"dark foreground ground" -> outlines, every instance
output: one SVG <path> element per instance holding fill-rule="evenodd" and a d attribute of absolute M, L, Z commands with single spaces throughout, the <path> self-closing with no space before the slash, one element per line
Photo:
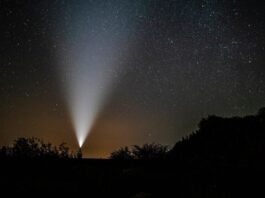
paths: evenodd
<path fill-rule="evenodd" d="M 5 160 L 0 162 L 0 174 L 1 176 L 0 189 L 2 193 L 7 192 L 36 193 L 52 193 L 56 192 L 61 194 L 70 193 L 89 195 L 95 195 L 91 197 L 233 197 L 261 195 L 264 188 L 264 167 L 256 165 L 246 165 L 242 164 L 236 165 L 222 164 L 199 164 L 189 165 L 174 161 L 139 161 L 141 160 L 129 161 L 101 160 L 84 159 L 73 159 L 69 160 Z"/>

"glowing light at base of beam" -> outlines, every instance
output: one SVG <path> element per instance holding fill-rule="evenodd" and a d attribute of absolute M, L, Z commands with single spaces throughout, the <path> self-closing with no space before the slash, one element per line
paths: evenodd
<path fill-rule="evenodd" d="M 126 4 L 110 4 L 112 5 L 97 3 L 97 1 L 91 4 L 85 1 L 81 4 L 73 4 L 67 12 L 67 16 L 61 21 L 61 28 L 66 29 L 64 37 L 62 39 L 60 53 L 60 74 L 62 81 L 62 86 L 73 124 L 79 146 L 82 147 L 98 114 L 102 109 L 105 103 L 107 97 L 113 89 L 114 84 L 117 77 L 117 68 L 120 62 L 120 59 L 124 54 L 128 46 L 127 33 L 126 29 L 128 24 L 132 28 L 132 23 L 127 15 L 126 8 Z"/>
<path fill-rule="evenodd" d="M 66 78 L 65 86 L 67 97 L 66 97 L 71 117 L 76 135 L 79 147 L 82 147 L 100 110 L 101 110 L 104 105 L 106 97 L 111 89 L 111 85 L 113 85 L 113 75 L 107 72 L 108 71 L 106 65 L 99 63 L 101 62 L 92 62 L 98 65 L 99 71 L 90 66 L 83 63 L 84 57 L 80 57 L 78 66 L 74 67 L 69 67 L 68 74 Z"/>

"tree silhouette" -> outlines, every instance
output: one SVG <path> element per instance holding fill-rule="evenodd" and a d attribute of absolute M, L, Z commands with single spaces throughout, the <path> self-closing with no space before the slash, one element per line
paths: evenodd
<path fill-rule="evenodd" d="M 199 129 L 181 141 L 176 143 L 173 149 L 169 153 L 171 158 L 193 163 L 196 162 L 200 163 L 213 162 L 220 165 L 224 163 L 233 164 L 252 163 L 256 161 L 260 163 L 264 163 L 265 149 L 265 121 L 264 117 L 265 113 L 265 108 L 261 108 L 255 116 L 248 116 L 241 118 L 240 117 L 224 118 L 216 116 L 210 116 L 206 119 L 202 119 L 199 125 Z"/>
<path fill-rule="evenodd" d="M 257 116 L 265 118 L 265 107 L 261 108 L 258 110 Z"/>

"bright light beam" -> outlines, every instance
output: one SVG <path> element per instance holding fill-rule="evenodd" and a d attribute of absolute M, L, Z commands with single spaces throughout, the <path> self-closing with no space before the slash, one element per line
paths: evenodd
<path fill-rule="evenodd" d="M 117 67 L 120 59 L 129 44 L 126 39 L 128 31 L 126 31 L 128 24 L 132 25 L 126 16 L 126 11 L 119 5 L 92 4 L 84 3 L 81 5 L 74 5 L 71 9 L 67 11 L 67 17 L 62 24 L 64 29 L 68 29 L 62 41 L 61 64 L 62 66 L 60 72 L 62 76 L 63 86 L 67 103 L 69 108 L 73 123 L 74 128 L 80 149 L 84 143 L 95 120 L 97 115 L 103 106 L 106 98 L 113 88 L 117 74 Z"/>

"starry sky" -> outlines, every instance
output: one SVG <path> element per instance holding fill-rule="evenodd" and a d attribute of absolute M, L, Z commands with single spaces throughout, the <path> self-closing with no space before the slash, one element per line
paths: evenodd
<path fill-rule="evenodd" d="M 177 141 L 197 128 L 198 123 L 202 118 L 213 114 L 223 116 L 239 116 L 256 113 L 259 108 L 265 105 L 265 16 L 263 3 L 259 0 L 144 0 L 138 1 L 120 0 L 77 0 L 73 1 L 55 0 L 42 1 L 34 0 L 2 0 L 0 6 L 0 145 L 9 145 L 16 137 L 35 136 L 56 144 L 66 142 L 73 150 L 78 148 L 68 103 L 65 97 L 64 88 L 70 86 L 61 75 L 62 69 L 70 66 L 72 71 L 81 64 L 85 67 L 86 61 L 104 64 L 104 70 L 97 64 L 89 64 L 90 71 L 104 72 L 108 70 L 108 75 L 103 75 L 98 78 L 92 78 L 93 89 L 101 89 L 105 78 L 114 79 L 104 95 L 104 101 L 101 105 L 92 127 L 83 147 L 84 157 L 107 157 L 109 153 L 121 146 L 155 142 L 172 146 Z"/>

